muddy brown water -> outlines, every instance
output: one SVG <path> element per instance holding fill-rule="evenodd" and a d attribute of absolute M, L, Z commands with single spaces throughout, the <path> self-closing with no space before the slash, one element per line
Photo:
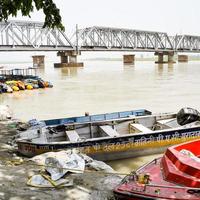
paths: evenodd
<path fill-rule="evenodd" d="M 154 64 L 154 61 L 137 62 L 133 65 L 123 65 L 122 61 L 84 61 L 84 68 L 71 68 L 55 69 L 52 63 L 46 63 L 46 67 L 38 69 L 38 75 L 44 79 L 53 82 L 54 88 L 48 89 L 41 89 L 30 91 L 26 91 L 16 92 L 12 94 L 0 94 L 0 104 L 5 104 L 10 105 L 14 112 L 16 117 L 25 120 L 36 118 L 43 119 L 66 117 L 83 115 L 86 111 L 92 114 L 116 111 L 123 111 L 131 109 L 145 108 L 154 112 L 176 112 L 181 108 L 186 106 L 193 107 L 200 110 L 200 92 L 199 88 L 200 82 L 200 62 L 194 62 L 174 64 L 166 64 L 162 65 Z M 120 161 L 113 161 L 108 163 L 116 170 L 122 172 L 128 172 L 134 169 L 160 155 L 149 156 L 132 159 L 127 159 Z"/>

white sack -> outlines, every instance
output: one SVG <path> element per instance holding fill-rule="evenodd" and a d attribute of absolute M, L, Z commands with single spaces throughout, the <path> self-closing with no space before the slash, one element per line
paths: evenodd
<path fill-rule="evenodd" d="M 67 172 L 82 173 L 84 173 L 83 172 L 85 168 L 85 162 L 83 158 L 76 153 L 73 152 L 69 150 L 70 151 L 51 152 L 40 155 L 30 159 L 40 165 L 45 165 L 45 167 L 46 171 L 50 173 L 52 181 L 53 180 L 57 180 L 64 176 Z"/>
<path fill-rule="evenodd" d="M 12 118 L 12 112 L 8 105 L 0 105 L 0 121 L 2 121 L 7 120 Z"/>

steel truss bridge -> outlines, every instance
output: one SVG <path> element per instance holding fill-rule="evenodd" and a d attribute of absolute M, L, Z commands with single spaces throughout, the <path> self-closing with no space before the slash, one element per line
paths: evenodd
<path fill-rule="evenodd" d="M 200 52 L 200 36 L 184 35 L 180 35 L 170 36 L 164 32 L 145 31 L 119 28 L 99 27 L 96 26 L 78 30 L 75 31 L 72 38 L 70 38 L 63 32 L 57 29 L 43 28 L 43 23 L 26 21 L 9 21 L 0 23 L 0 51 L 131 51 L 154 52 L 170 52 L 168 51 L 177 52 Z"/>

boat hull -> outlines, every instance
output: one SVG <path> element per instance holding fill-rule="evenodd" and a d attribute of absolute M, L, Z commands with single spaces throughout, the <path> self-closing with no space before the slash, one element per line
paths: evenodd
<path fill-rule="evenodd" d="M 147 183 L 141 182 L 142 178 L 139 182 L 139 177 L 137 181 L 133 176 L 126 177 L 126 180 L 123 180 L 121 184 L 114 189 L 114 194 L 117 199 L 143 199 L 170 200 L 196 200 L 200 199 L 200 194 L 198 193 L 193 193 L 189 192 L 192 188 L 187 187 L 175 184 L 176 183 L 169 182 L 165 180 L 165 177 L 163 177 L 163 173 L 161 165 L 161 158 L 159 158 L 154 160 L 146 165 L 140 168 L 136 171 L 137 176 L 140 177 L 143 175 L 148 174 L 149 176 L 149 180 Z"/>
<path fill-rule="evenodd" d="M 22 140 L 17 141 L 18 147 L 19 152 L 27 156 L 31 157 L 45 152 L 62 150 L 65 149 L 71 149 L 75 148 L 86 154 L 90 155 L 95 158 L 101 160 L 109 160 L 125 158 L 140 156 L 155 153 L 160 153 L 164 151 L 168 147 L 172 145 L 200 138 L 200 127 L 196 127 L 194 128 L 180 129 L 174 130 L 149 133 L 141 134 L 143 133 L 137 134 L 130 134 L 118 137 L 112 137 L 92 139 L 76 142 L 61 142 L 45 143 L 39 144 L 28 142 Z"/>
<path fill-rule="evenodd" d="M 135 195 L 131 194 L 126 193 L 126 194 L 124 193 L 123 195 L 120 193 L 115 192 L 115 199 L 118 200 L 161 200 L 163 199 L 156 198 L 146 197 L 142 195 L 141 195 L 133 194 Z"/>
<path fill-rule="evenodd" d="M 94 159 L 104 161 L 120 160 L 121 159 L 131 158 L 148 155 L 163 153 L 167 148 L 168 146 L 164 147 L 156 148 L 145 148 L 137 150 L 133 149 L 134 150 L 120 151 L 104 151 L 100 153 L 89 153 L 91 152 L 87 149 L 89 148 L 74 148 L 83 153 L 86 154 Z M 33 145 L 30 145 L 18 144 L 18 148 L 20 153 L 25 156 L 30 157 L 44 153 L 50 152 L 51 151 L 68 150 L 73 149 L 73 148 L 65 148 L 55 149 L 50 150 L 49 148 L 45 147 L 41 147 Z"/>

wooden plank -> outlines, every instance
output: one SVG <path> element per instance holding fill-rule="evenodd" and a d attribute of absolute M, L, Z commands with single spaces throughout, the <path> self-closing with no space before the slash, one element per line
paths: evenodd
<path fill-rule="evenodd" d="M 98 127 L 102 130 L 100 131 L 102 131 L 106 134 L 111 137 L 115 137 L 120 135 L 119 134 L 116 130 L 111 127 L 107 125 L 103 126 Z"/>
<path fill-rule="evenodd" d="M 76 142 L 80 140 L 80 138 L 78 134 L 75 130 L 69 130 L 71 131 L 66 131 L 66 135 L 69 140 L 69 141 L 74 142 Z"/>
<path fill-rule="evenodd" d="M 130 123 L 131 132 L 138 132 L 145 133 L 149 133 L 154 132 L 152 130 L 142 125 L 143 124 L 132 123 L 131 125 Z"/>

